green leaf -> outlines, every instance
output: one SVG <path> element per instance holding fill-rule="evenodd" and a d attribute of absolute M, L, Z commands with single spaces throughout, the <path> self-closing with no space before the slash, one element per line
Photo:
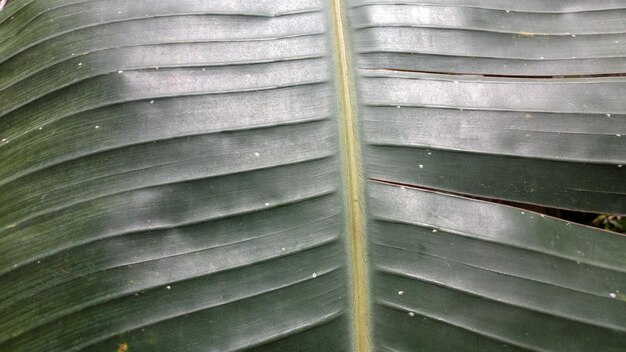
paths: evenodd
<path fill-rule="evenodd" d="M 626 341 L 626 236 L 566 221 L 505 204 L 526 204 L 605 214 L 607 220 L 626 213 L 626 78 L 626 5 L 620 0 L 601 1 L 381 0 L 322 1 L 76 0 L 12 0 L 0 14 L 0 351 L 568 351 L 623 351 Z"/>

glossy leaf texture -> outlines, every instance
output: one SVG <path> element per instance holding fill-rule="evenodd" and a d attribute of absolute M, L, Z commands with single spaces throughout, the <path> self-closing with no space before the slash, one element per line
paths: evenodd
<path fill-rule="evenodd" d="M 198 0 L 12 0 L 0 15 L 0 351 L 354 351 L 369 343 L 369 351 L 623 351 L 626 343 L 626 237 L 498 203 L 506 201 L 591 212 L 626 214 L 626 62 L 626 3 L 621 0 L 429 0 L 350 0 L 341 3 L 347 37 L 338 39 L 332 2 L 323 0 L 202 1 Z M 349 44 L 354 81 L 340 74 L 336 45 Z M 362 154 L 355 156 L 364 169 L 357 176 L 346 156 L 346 143 Z M 359 139 L 347 138 L 344 121 L 354 117 Z M 368 297 L 355 297 L 355 282 L 367 283 Z M 363 194 L 353 194 L 348 182 L 360 177 Z M 366 246 L 365 258 L 354 258 L 355 241 Z M 366 219 L 363 234 L 350 221 L 356 218 Z M 344 103 L 352 101 L 354 116 L 346 116 Z M 365 335 L 354 332 L 355 326 L 370 326 Z M 356 259 L 369 265 L 359 272 Z"/>
<path fill-rule="evenodd" d="M 301 1 L 224 2 L 179 0 L 163 1 L 12 1 L 2 15 L 0 25 L 0 132 L 0 315 L 0 351 L 244 351 L 340 351 L 349 350 L 344 212 L 338 156 L 337 107 L 333 86 L 326 14 L 321 2 Z"/>
<path fill-rule="evenodd" d="M 626 81 L 623 74 L 626 62 L 625 1 L 518 1 L 458 0 L 416 1 L 352 0 L 353 48 L 357 65 L 365 173 L 368 178 L 369 244 L 370 251 L 373 351 L 623 351 L 626 344 L 626 237 L 555 219 L 528 210 L 436 192 L 432 190 L 581 211 L 626 213 L 626 121 Z"/>
<path fill-rule="evenodd" d="M 596 77 L 626 70 L 626 31 L 623 27 L 626 2 L 574 2 L 562 7 L 555 1 L 545 1 L 532 7 L 512 1 L 498 2 L 509 6 L 510 11 L 489 8 L 492 2 L 484 1 L 485 8 L 474 6 L 481 1 L 437 1 L 430 5 L 407 1 L 393 3 L 355 0 L 352 14 L 355 19 L 354 44 L 361 77 L 362 118 L 366 143 L 373 146 L 368 153 L 369 176 L 462 193 L 593 212 L 625 213 L 626 207 L 625 159 L 626 155 L 626 76 Z M 621 7 L 604 9 L 618 3 Z M 621 20 L 619 25 L 613 26 L 617 18 Z"/>

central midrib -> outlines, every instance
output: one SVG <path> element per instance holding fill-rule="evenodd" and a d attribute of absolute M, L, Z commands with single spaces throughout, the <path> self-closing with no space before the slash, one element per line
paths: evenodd
<path fill-rule="evenodd" d="M 366 254 L 362 209 L 362 180 L 358 160 L 359 151 L 356 116 L 354 106 L 354 88 L 350 67 L 350 58 L 347 43 L 344 10 L 341 0 L 330 0 L 332 12 L 333 36 L 335 59 L 336 84 L 339 96 L 339 117 L 343 155 L 343 173 L 347 202 L 347 216 L 348 244 L 351 267 L 352 318 L 354 347 L 357 352 L 370 352 L 368 325 L 369 307 L 367 284 Z"/>

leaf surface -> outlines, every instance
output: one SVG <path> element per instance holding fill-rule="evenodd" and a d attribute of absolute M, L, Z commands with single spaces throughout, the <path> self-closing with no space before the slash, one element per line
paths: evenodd
<path fill-rule="evenodd" d="M 625 101 L 626 4 L 618 0 L 592 2 L 457 0 L 411 1 L 364 0 L 338 1 L 144 1 L 14 0 L 0 14 L 0 315 L 0 351 L 339 351 L 622 351 L 626 343 L 626 237 L 500 203 L 512 202 L 590 212 L 626 214 L 626 105 Z"/>

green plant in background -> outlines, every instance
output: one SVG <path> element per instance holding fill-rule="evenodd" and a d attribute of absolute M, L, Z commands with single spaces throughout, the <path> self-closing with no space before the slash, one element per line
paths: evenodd
<path fill-rule="evenodd" d="M 603 214 L 596 217 L 593 221 L 593 225 L 606 229 L 606 230 L 624 233 L 626 229 L 626 219 L 624 216 Z"/>
<path fill-rule="evenodd" d="M 595 223 L 611 231 L 622 227 L 626 206 L 626 100 L 626 8 L 622 1 L 369 0 L 331 1 L 314 0 L 232 1 L 174 0 L 13 0 L 0 15 L 0 351 L 567 351 L 623 351 L 626 344 L 626 237 L 528 209 L 565 209 L 587 214 L 604 214 Z"/>

